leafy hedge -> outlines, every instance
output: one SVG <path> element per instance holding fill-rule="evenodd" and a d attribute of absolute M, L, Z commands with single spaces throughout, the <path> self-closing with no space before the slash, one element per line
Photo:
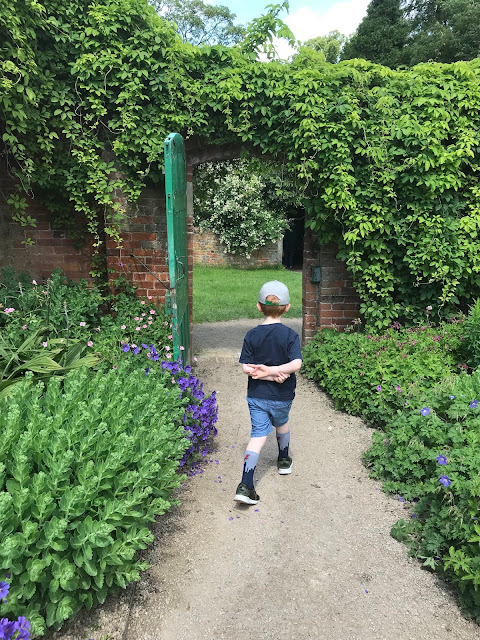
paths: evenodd
<path fill-rule="evenodd" d="M 272 34 L 292 36 L 277 15 L 289 4 L 271 5 L 265 17 L 252 21 L 244 41 L 233 47 L 194 47 L 184 43 L 144 0 L 100 0 L 86 10 L 83 1 L 46 0 L 27 6 L 18 0 L 2 7 L 4 30 L 0 43 L 0 111 L 5 151 L 27 190 L 32 186 L 64 220 L 75 225 L 85 218 L 98 247 L 102 241 L 98 225 L 106 210 L 112 212 L 105 224 L 107 233 L 115 236 L 125 212 L 118 194 L 121 190 L 133 202 L 145 184 L 162 179 L 163 141 L 171 131 L 202 137 L 214 144 L 242 144 L 274 159 L 303 182 L 309 224 L 322 241 L 335 240 L 360 292 L 364 318 L 382 328 L 396 319 L 420 320 L 426 305 L 433 307 L 432 315 L 444 318 L 480 294 L 480 254 L 477 249 L 480 224 L 480 192 L 478 181 L 480 150 L 480 61 L 419 65 L 411 69 L 392 70 L 360 60 L 326 64 L 323 54 L 304 47 L 291 63 L 257 61 L 257 48 L 272 41 Z M 30 223 L 22 188 L 9 199 L 17 221 Z"/>

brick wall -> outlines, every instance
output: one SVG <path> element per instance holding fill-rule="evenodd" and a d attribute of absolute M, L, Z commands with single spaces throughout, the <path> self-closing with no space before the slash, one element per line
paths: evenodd
<path fill-rule="evenodd" d="M 250 258 L 225 252 L 225 247 L 220 241 L 219 237 L 214 233 L 209 231 L 205 231 L 195 228 L 193 236 L 193 260 L 194 264 L 203 264 L 232 266 L 243 268 L 277 265 L 282 264 L 282 240 L 270 243 L 253 252 Z"/>
<path fill-rule="evenodd" d="M 122 198 L 121 194 L 117 194 L 116 199 L 121 201 L 125 211 L 125 218 L 122 223 L 121 234 L 123 242 L 120 248 L 112 238 L 106 241 L 107 264 L 110 284 L 114 289 L 114 280 L 122 276 L 128 281 L 137 286 L 137 294 L 144 297 L 150 296 L 156 304 L 164 304 L 169 281 L 167 254 L 167 237 L 165 192 L 163 187 L 144 189 L 138 201 L 131 206 Z"/>
<path fill-rule="evenodd" d="M 74 279 L 88 278 L 91 267 L 92 246 L 91 242 L 80 249 L 75 248 L 73 241 L 68 238 L 65 230 L 54 225 L 53 217 L 43 205 L 31 199 L 28 202 L 28 214 L 36 219 L 37 223 L 35 228 L 29 227 L 23 228 L 17 223 L 12 221 L 12 213 L 7 203 L 9 196 L 14 190 L 15 184 L 13 179 L 8 175 L 6 170 L 0 167 L 0 267 L 11 265 L 18 272 L 27 272 L 34 278 L 39 280 L 48 277 L 55 268 L 61 267 L 67 276 Z M 33 246 L 27 246 L 21 242 L 31 237 L 34 242 Z"/>
<path fill-rule="evenodd" d="M 344 263 L 336 258 L 339 248 L 333 243 L 324 245 L 320 245 L 310 229 L 306 229 L 304 244 L 304 258 L 302 280 L 302 293 L 303 321 L 302 338 L 303 342 L 307 342 L 314 337 L 318 329 L 335 327 L 342 329 L 351 325 L 353 320 L 360 317 L 359 309 L 360 302 Z M 312 283 L 313 268 L 320 267 L 320 282 Z"/>

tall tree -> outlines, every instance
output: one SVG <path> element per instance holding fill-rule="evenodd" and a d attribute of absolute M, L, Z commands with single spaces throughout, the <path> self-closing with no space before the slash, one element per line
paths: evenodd
<path fill-rule="evenodd" d="M 304 46 L 310 47 L 317 51 L 321 51 L 325 56 L 326 61 L 332 63 L 336 63 L 339 61 L 342 48 L 348 38 L 336 30 L 330 32 L 325 36 L 319 36 L 306 41 L 303 45 Z"/>
<path fill-rule="evenodd" d="M 367 14 L 352 37 L 346 43 L 342 52 L 342 59 L 362 58 L 391 67 L 395 67 L 403 61 L 403 49 L 405 45 L 408 32 L 408 25 L 400 5 L 400 0 L 372 0 L 367 9 Z"/>
<path fill-rule="evenodd" d="M 409 34 L 405 51 L 405 62 L 412 65 L 424 61 L 452 62 L 460 60 L 469 60 L 480 56 L 480 0 L 406 0 L 403 4 L 405 13 L 409 24 Z"/>
<path fill-rule="evenodd" d="M 151 0 L 152 5 L 160 16 L 176 24 L 178 32 L 184 41 L 198 46 L 219 44 L 227 46 L 231 46 L 242 40 L 246 32 L 243 26 L 235 24 L 236 15 L 223 5 L 210 5 L 200 0 Z"/>

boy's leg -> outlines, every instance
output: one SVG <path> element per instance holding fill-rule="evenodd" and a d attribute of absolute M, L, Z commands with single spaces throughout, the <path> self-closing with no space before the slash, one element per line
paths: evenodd
<path fill-rule="evenodd" d="M 242 479 L 236 490 L 235 500 L 248 504 L 256 504 L 260 499 L 254 488 L 254 474 L 260 453 L 267 439 L 268 435 L 273 429 L 269 414 L 265 407 L 265 402 L 261 400 L 247 398 L 250 412 L 252 426 L 251 437 L 246 449 L 244 460 Z"/>
<path fill-rule="evenodd" d="M 253 489 L 254 485 L 253 478 L 259 455 L 267 439 L 267 435 L 262 437 L 252 437 L 247 446 L 244 459 L 243 473 L 241 483 L 245 484 L 249 489 Z"/>
<path fill-rule="evenodd" d="M 286 475 L 290 474 L 292 470 L 293 462 L 289 455 L 290 431 L 288 421 L 288 414 L 286 415 L 287 421 L 280 426 L 276 427 L 276 431 L 278 450 L 277 468 L 280 475 Z"/>
<path fill-rule="evenodd" d="M 276 433 L 278 448 L 278 458 L 280 459 L 289 457 L 289 452 L 290 434 L 289 423 L 284 423 L 286 424 L 276 427 Z"/>

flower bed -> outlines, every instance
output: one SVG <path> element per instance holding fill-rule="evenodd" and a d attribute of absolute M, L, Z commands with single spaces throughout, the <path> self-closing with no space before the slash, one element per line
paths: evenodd
<path fill-rule="evenodd" d="M 455 586 L 464 612 L 480 623 L 480 480 L 480 370 L 472 373 L 463 360 L 467 354 L 474 359 L 473 339 L 478 333 L 471 319 L 466 322 L 405 330 L 398 328 L 379 335 L 323 333 L 304 350 L 305 373 L 324 387 L 338 407 L 361 416 L 382 429 L 373 433 L 373 444 L 363 457 L 373 477 L 383 481 L 383 489 L 403 502 L 407 515 L 393 526 L 392 535 L 408 545 L 410 554 L 422 560 L 425 566 L 437 572 Z"/>
<path fill-rule="evenodd" d="M 17 287 L 18 298 L 13 297 L 14 285 L 4 287 L 0 305 L 1 346 L 8 345 L 8 353 L 0 348 L 0 367 L 11 353 L 24 357 L 23 343 L 30 339 L 33 356 L 26 359 L 7 395 L 0 399 L 0 566 L 9 597 L 0 604 L 4 624 L 0 631 L 6 638 L 27 632 L 27 627 L 8 623 L 7 617 L 30 621 L 33 636 L 42 635 L 47 627 L 60 625 L 83 607 L 90 608 L 112 592 L 139 578 L 139 572 L 147 567 L 137 553 L 153 541 L 149 526 L 175 502 L 171 494 L 184 478 L 179 471 L 208 453 L 209 439 L 216 434 L 217 407 L 215 393 L 208 395 L 190 367 L 172 361 L 170 319 L 149 300 L 139 300 L 129 291 L 112 300 L 85 285 L 66 282 L 58 274 L 45 287 L 29 280 Z M 96 356 L 90 367 L 46 371 L 45 361 L 65 344 Z M 34 363 L 43 357 L 41 371 Z"/>

